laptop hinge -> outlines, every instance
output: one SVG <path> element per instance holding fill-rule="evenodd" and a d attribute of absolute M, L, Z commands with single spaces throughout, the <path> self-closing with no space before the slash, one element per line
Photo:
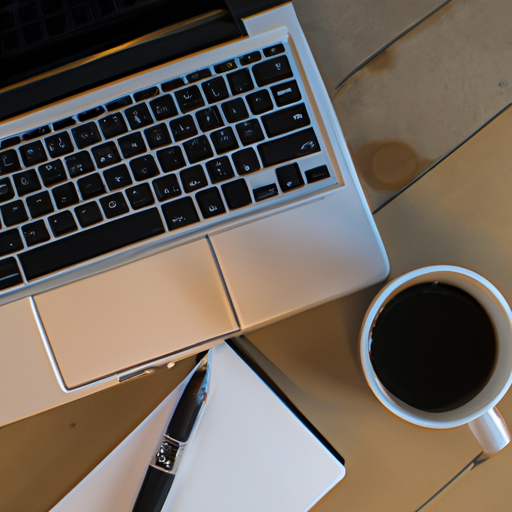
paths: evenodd
<path fill-rule="evenodd" d="M 286 3 L 290 3 L 290 0 L 252 0 L 249 2 L 246 0 L 224 0 L 224 2 L 244 35 L 247 33 L 243 22 L 243 18 L 257 14 L 263 11 Z"/>

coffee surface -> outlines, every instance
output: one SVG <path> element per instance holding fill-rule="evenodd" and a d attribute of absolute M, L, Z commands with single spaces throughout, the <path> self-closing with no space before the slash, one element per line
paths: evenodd
<path fill-rule="evenodd" d="M 456 287 L 436 282 L 416 285 L 401 292 L 390 301 L 379 314 L 371 334 L 370 354 L 373 366 L 378 378 L 386 389 L 396 397 L 412 407 L 429 412 L 442 412 L 454 409 L 468 402 L 483 389 L 493 372 L 497 352 L 494 328 L 490 319 L 484 309 L 472 296 Z"/>

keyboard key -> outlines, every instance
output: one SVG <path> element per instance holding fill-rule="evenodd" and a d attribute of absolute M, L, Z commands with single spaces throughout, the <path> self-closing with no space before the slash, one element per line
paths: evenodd
<path fill-rule="evenodd" d="M 229 97 L 229 93 L 223 77 L 217 77 L 210 80 L 208 80 L 202 83 L 202 88 L 208 102 L 209 103 L 214 103 L 225 99 Z"/>
<path fill-rule="evenodd" d="M 16 261 L 14 258 L 10 257 L 0 261 L 0 289 L 5 289 L 14 286 L 23 282 L 23 280 Z"/>
<path fill-rule="evenodd" d="M 76 124 L 76 120 L 71 117 L 69 117 L 53 123 L 53 129 L 56 131 L 61 130 L 65 128 L 67 128 Z"/>
<path fill-rule="evenodd" d="M 43 136 L 46 134 L 51 132 L 51 130 L 49 126 L 48 125 L 44 125 L 23 134 L 23 139 L 25 140 L 29 140 Z"/>
<path fill-rule="evenodd" d="M 285 50 L 284 45 L 279 43 L 263 50 L 264 54 L 266 57 L 270 57 L 284 52 Z"/>
<path fill-rule="evenodd" d="M 126 194 L 131 205 L 133 209 L 139 209 L 149 205 L 154 204 L 154 198 L 149 185 L 145 183 L 145 184 L 138 185 L 130 188 L 126 190 Z"/>
<path fill-rule="evenodd" d="M 210 69 L 207 68 L 199 70 L 187 75 L 187 79 L 189 83 L 191 82 L 195 82 L 211 76 L 211 73 Z"/>
<path fill-rule="evenodd" d="M 153 123 L 153 120 L 149 110 L 146 104 L 140 104 L 129 108 L 125 110 L 125 114 L 128 120 L 130 127 L 135 130 L 149 125 Z"/>
<path fill-rule="evenodd" d="M 93 202 L 85 203 L 75 208 L 75 213 L 82 228 L 84 228 L 97 223 L 101 221 L 103 218 L 97 203 Z"/>
<path fill-rule="evenodd" d="M 284 109 L 280 110 L 274 113 L 263 116 L 262 119 L 266 131 L 269 137 L 273 137 L 298 129 L 302 128 L 310 124 L 310 120 L 304 104 L 300 104 Z"/>
<path fill-rule="evenodd" d="M 89 153 L 85 151 L 84 151 L 71 155 L 65 158 L 65 162 L 69 173 L 72 178 L 79 175 L 88 173 L 95 170 L 95 167 Z M 52 165 L 56 162 L 51 162 Z M 46 166 L 42 166 L 46 168 Z"/>
<path fill-rule="evenodd" d="M 168 92 L 169 91 L 174 90 L 185 85 L 185 81 L 181 78 L 178 78 L 171 80 L 162 84 L 161 83 L 161 87 L 164 92 Z"/>
<path fill-rule="evenodd" d="M 28 219 L 27 213 L 23 204 L 22 200 L 17 200 L 10 203 L 1 206 L 0 210 L 2 214 L 3 222 L 5 226 L 12 226 L 24 222 Z"/>
<path fill-rule="evenodd" d="M 280 187 L 283 192 L 287 192 L 293 189 L 304 185 L 304 181 L 300 172 L 299 166 L 295 163 L 276 169 L 276 173 Z"/>
<path fill-rule="evenodd" d="M 184 147 L 190 163 L 196 163 L 203 160 L 213 157 L 213 152 L 209 142 L 206 136 L 203 135 L 188 141 L 184 143 Z"/>
<path fill-rule="evenodd" d="M 153 185 L 158 198 L 161 202 L 177 196 L 181 195 L 181 189 L 178 182 L 177 176 L 173 174 L 154 180 Z"/>
<path fill-rule="evenodd" d="M 273 105 L 272 100 L 269 93 L 266 89 L 263 89 L 247 96 L 248 103 L 252 113 L 256 115 L 269 111 L 273 109 Z"/>
<path fill-rule="evenodd" d="M 206 166 L 210 179 L 212 183 L 217 183 L 234 177 L 234 172 L 230 162 L 229 158 L 225 156 L 214 160 L 209 161 Z"/>
<path fill-rule="evenodd" d="M 264 136 L 260 125 L 258 119 L 251 119 L 236 125 L 237 132 L 241 141 L 244 146 L 252 144 L 260 141 L 264 139 Z"/>
<path fill-rule="evenodd" d="M 171 138 L 168 130 L 165 124 L 161 123 L 161 124 L 155 126 L 147 129 L 144 132 L 147 141 L 150 148 L 154 149 L 171 143 Z"/>
<path fill-rule="evenodd" d="M 228 121 L 232 123 L 240 121 L 249 117 L 245 104 L 242 98 L 237 98 L 237 99 L 226 102 L 222 104 L 222 108 L 225 115 Z"/>
<path fill-rule="evenodd" d="M 159 94 L 159 90 L 157 86 L 153 87 L 152 87 L 145 90 L 134 93 L 133 97 L 136 102 L 138 102 L 143 101 L 156 96 Z"/>
<path fill-rule="evenodd" d="M 185 161 L 180 147 L 170 147 L 163 150 L 157 151 L 157 157 L 161 168 L 164 173 L 170 172 L 181 168 L 185 166 Z"/>
<path fill-rule="evenodd" d="M 113 142 L 109 142 L 95 147 L 92 150 L 93 155 L 97 165 L 99 168 L 103 168 L 113 164 L 118 163 L 121 159 L 117 148 Z"/>
<path fill-rule="evenodd" d="M 188 115 L 172 121 L 170 123 L 171 132 L 176 142 L 195 136 L 198 132 L 193 117 L 190 115 Z"/>
<path fill-rule="evenodd" d="M 110 102 L 106 105 L 108 111 L 111 112 L 132 104 L 132 100 L 130 96 L 126 96 Z"/>
<path fill-rule="evenodd" d="M 94 173 L 84 177 L 78 180 L 77 182 L 81 195 L 84 200 L 92 198 L 100 195 L 105 192 L 105 188 L 102 179 L 98 173 Z"/>
<path fill-rule="evenodd" d="M 61 132 L 63 133 L 53 135 L 49 137 L 45 138 L 46 147 L 51 158 L 55 158 L 72 152 L 74 148 L 69 135 L 67 132 Z"/>
<path fill-rule="evenodd" d="M 18 136 L 14 136 L 2 140 L 1 142 L 0 140 L 0 148 L 3 149 L 11 147 L 18 145 L 21 141 L 21 138 Z"/>
<path fill-rule="evenodd" d="M 309 154 L 320 151 L 320 147 L 316 138 L 314 131 L 310 128 L 284 137 L 261 144 L 258 147 L 260 155 L 265 166 L 271 166 Z"/>
<path fill-rule="evenodd" d="M 100 106 L 93 108 L 79 114 L 78 115 L 77 117 L 80 122 L 84 122 L 95 118 L 101 115 L 105 112 L 105 108 L 103 106 Z"/>
<path fill-rule="evenodd" d="M 70 211 L 65 211 L 49 217 L 48 222 L 53 233 L 56 237 L 64 235 L 73 231 L 77 230 L 77 226 Z"/>
<path fill-rule="evenodd" d="M 180 178 L 183 185 L 184 190 L 188 193 L 204 187 L 208 185 L 208 183 L 205 174 L 201 165 L 195 165 L 197 166 L 190 167 L 180 172 Z"/>
<path fill-rule="evenodd" d="M 313 169 L 311 169 L 305 172 L 306 178 L 309 184 L 320 180 L 328 178 L 330 175 L 329 171 L 327 167 L 328 166 L 322 165 L 324 166 L 317 167 Z"/>
<path fill-rule="evenodd" d="M 252 201 L 251 196 L 246 183 L 244 179 L 239 179 L 222 185 L 222 189 L 226 202 L 228 206 L 231 210 L 237 209 L 249 205 Z"/>
<path fill-rule="evenodd" d="M 197 112 L 196 117 L 199 125 L 202 131 L 205 132 L 221 127 L 224 123 L 220 114 L 217 107 L 215 106 L 213 107 L 207 108 Z"/>
<path fill-rule="evenodd" d="M 38 167 L 38 171 L 41 178 L 45 186 L 50 186 L 65 180 L 67 177 L 62 161 L 58 160 L 54 160 Z M 75 165 L 71 165 L 73 171 L 78 171 Z M 92 161 L 89 159 L 90 165 L 92 165 Z"/>
<path fill-rule="evenodd" d="M 42 187 L 41 186 L 39 179 L 35 170 L 31 169 L 14 175 L 14 181 L 19 197 L 38 190 Z"/>
<path fill-rule="evenodd" d="M 174 101 L 170 95 L 166 94 L 150 102 L 151 111 L 152 110 L 156 120 L 159 121 L 172 117 L 178 114 L 178 111 Z"/>
<path fill-rule="evenodd" d="M 252 80 L 250 72 L 248 69 L 245 68 L 238 71 L 230 73 L 227 76 L 231 91 L 233 95 L 237 95 L 254 89 L 254 84 Z"/>
<path fill-rule="evenodd" d="M 186 113 L 201 107 L 205 105 L 204 100 L 198 86 L 194 85 L 177 91 L 175 93 L 177 101 L 182 113 Z"/>
<path fill-rule="evenodd" d="M 28 207 L 32 218 L 36 218 L 46 214 L 51 213 L 54 209 L 49 193 L 46 191 L 27 197 L 26 202 Z"/>
<path fill-rule="evenodd" d="M 79 149 L 83 149 L 84 148 L 92 145 L 100 141 L 101 137 L 97 127 L 94 122 L 90 122 L 72 129 L 72 134 L 76 144 Z"/>
<path fill-rule="evenodd" d="M 226 211 L 219 192 L 217 188 L 214 187 L 203 191 L 198 192 L 196 195 L 196 199 L 199 205 L 202 214 L 204 218 L 209 218 L 226 212 Z"/>
<path fill-rule="evenodd" d="M 123 137 L 118 140 L 121 151 L 124 157 L 127 158 L 144 153 L 147 149 L 141 134 L 139 132 L 135 132 L 130 134 Z"/>
<path fill-rule="evenodd" d="M 41 141 L 36 141 L 20 147 L 21 156 L 23 161 L 26 166 L 31 166 L 43 162 L 47 160 L 47 156 Z"/>
<path fill-rule="evenodd" d="M 255 51 L 251 53 L 244 56 L 240 58 L 240 62 L 242 65 L 246 65 L 254 63 L 260 61 L 262 57 L 260 52 L 259 51 Z"/>
<path fill-rule="evenodd" d="M 0 153 L 0 175 L 10 173 L 18 170 L 21 168 L 18 156 L 16 150 L 12 149 Z"/>
<path fill-rule="evenodd" d="M 261 201 L 278 195 L 278 190 L 276 184 L 270 184 L 263 186 L 259 187 L 253 190 L 253 194 L 256 201 Z"/>
<path fill-rule="evenodd" d="M 241 175 L 253 172 L 260 169 L 260 164 L 255 151 L 253 148 L 248 148 L 237 152 L 232 155 L 233 162 L 238 173 Z"/>
<path fill-rule="evenodd" d="M 164 232 L 164 228 L 157 210 L 153 208 L 97 226 L 63 239 L 37 247 L 20 255 L 20 260 L 26 276 L 30 280 L 48 274 L 140 241 Z"/>
<path fill-rule="evenodd" d="M 298 88 L 296 81 L 291 81 L 271 87 L 272 92 L 276 103 L 279 107 L 293 103 L 301 99 L 301 94 Z"/>
<path fill-rule="evenodd" d="M 256 79 L 257 84 L 260 86 L 264 86 L 286 78 L 294 76 L 286 56 L 282 54 L 282 56 L 256 64 L 252 69 Z"/>
<path fill-rule="evenodd" d="M 136 181 L 142 181 L 151 177 L 158 175 L 159 171 L 157 166 L 152 156 L 150 155 L 146 155 L 135 159 L 130 162 L 130 166 L 134 177 Z"/>
<path fill-rule="evenodd" d="M 0 179 L 0 202 L 4 202 L 9 200 L 13 198 L 14 196 L 14 190 L 10 181 L 8 178 L 3 178 L 5 179 Z"/>
<path fill-rule="evenodd" d="M 0 233 L 0 257 L 10 253 L 15 252 L 23 248 L 23 243 L 20 236 L 18 229 L 13 229 L 5 232 Z"/>
<path fill-rule="evenodd" d="M 118 216 L 128 212 L 129 210 L 123 195 L 120 191 L 109 196 L 104 197 L 100 199 L 100 203 L 103 209 L 105 216 L 110 219 Z"/>
<path fill-rule="evenodd" d="M 239 147 L 239 145 L 234 133 L 231 127 L 227 127 L 212 133 L 211 138 L 217 153 L 220 154 L 230 151 Z"/>
<path fill-rule="evenodd" d="M 196 209 L 193 202 L 192 198 L 188 197 L 184 197 L 184 198 L 166 203 L 161 207 L 169 230 L 173 230 L 198 222 L 200 220 Z"/>
<path fill-rule="evenodd" d="M 25 225 L 22 228 L 23 233 L 27 246 L 31 246 L 48 241 L 50 238 L 50 236 L 43 220 L 41 220 Z"/>
<path fill-rule="evenodd" d="M 70 206 L 79 202 L 79 198 L 74 185 L 71 181 L 62 185 L 60 185 L 52 189 L 52 193 L 56 204 L 58 209 L 66 208 Z"/>
<path fill-rule="evenodd" d="M 122 134 L 127 132 L 128 130 L 126 123 L 121 113 L 117 113 L 105 117 L 99 120 L 99 124 L 102 132 L 105 138 L 108 139 Z"/>
<path fill-rule="evenodd" d="M 103 174 L 108 187 L 110 191 L 125 187 L 132 184 L 131 176 L 125 164 L 121 164 L 121 165 L 105 170 Z"/>
<path fill-rule="evenodd" d="M 216 73 L 224 73 L 232 70 L 238 67 L 235 60 L 233 59 L 222 63 L 215 66 L 214 67 Z"/>

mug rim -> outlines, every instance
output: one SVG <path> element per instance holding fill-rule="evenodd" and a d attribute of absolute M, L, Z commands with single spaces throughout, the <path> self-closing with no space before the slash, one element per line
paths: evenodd
<path fill-rule="evenodd" d="M 489 281 L 481 275 L 469 269 L 454 265 L 430 265 L 412 270 L 395 278 L 386 284 L 375 297 L 366 312 L 362 325 L 359 338 L 361 364 L 365 378 L 371 390 L 381 404 L 397 416 L 413 424 L 430 428 L 450 428 L 463 425 L 477 418 L 495 406 L 505 395 L 512 383 L 512 310 L 501 292 Z M 482 390 L 466 404 L 446 412 L 431 413 L 411 407 L 387 391 L 376 375 L 370 359 L 371 333 L 378 316 L 386 304 L 396 295 L 403 290 L 421 282 L 428 282 L 428 280 L 413 282 L 432 274 L 445 274 L 466 283 L 472 282 L 474 291 L 478 288 L 489 295 L 489 301 L 493 301 L 499 306 L 500 312 L 495 308 L 492 312 L 482 304 L 481 297 L 473 297 L 483 306 L 497 331 L 497 320 L 501 319 L 500 327 L 506 327 L 509 346 L 504 343 L 505 334 L 497 335 L 498 353 L 492 376 Z M 508 375 L 501 386 L 485 404 L 475 409 L 477 398 L 482 396 L 484 392 L 489 393 L 490 384 L 495 382 L 506 369 Z M 474 296 L 472 292 L 459 285 L 459 287 Z M 494 377 L 499 364 L 499 374 Z"/>

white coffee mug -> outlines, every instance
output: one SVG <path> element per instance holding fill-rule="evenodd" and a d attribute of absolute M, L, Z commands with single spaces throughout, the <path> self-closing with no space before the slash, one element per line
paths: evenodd
<path fill-rule="evenodd" d="M 387 409 L 402 419 L 419 426 L 436 429 L 451 428 L 467 424 L 482 447 L 485 457 L 490 457 L 506 446 L 510 441 L 510 436 L 507 426 L 495 406 L 503 397 L 512 383 L 512 312 L 506 300 L 496 287 L 486 279 L 474 272 L 464 268 L 447 265 L 435 265 L 414 270 L 399 277 L 388 283 L 375 298 L 367 311 L 360 334 L 360 356 L 365 377 L 369 386 L 376 397 Z M 466 292 L 479 302 L 493 324 L 497 349 L 494 368 L 488 381 L 479 393 L 463 405 L 444 412 L 427 412 L 410 406 L 400 400 L 387 390 L 376 375 L 371 359 L 372 330 L 382 310 L 391 299 L 401 292 L 415 285 L 437 282 L 456 287 Z"/>

